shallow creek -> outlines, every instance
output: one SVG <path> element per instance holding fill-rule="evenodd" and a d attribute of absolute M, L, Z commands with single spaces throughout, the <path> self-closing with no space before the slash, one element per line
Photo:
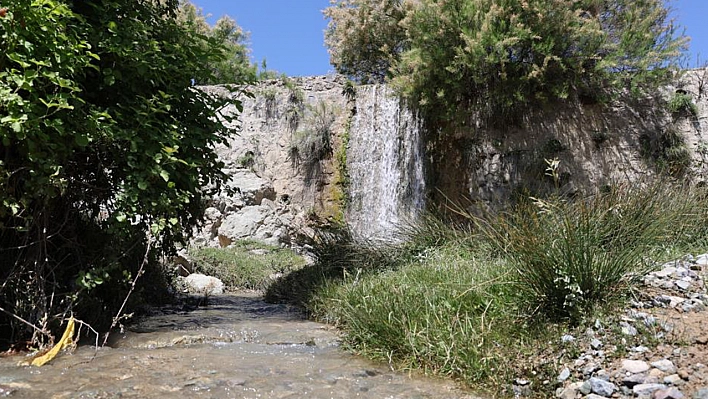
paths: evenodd
<path fill-rule="evenodd" d="M 62 354 L 44 367 L 17 367 L 18 357 L 0 358 L 0 397 L 7 393 L 14 398 L 307 398 L 474 398 L 450 383 L 417 376 L 391 372 L 386 365 L 375 364 L 342 351 L 338 346 L 338 333 L 324 325 L 305 320 L 299 313 L 284 305 L 267 304 L 254 294 L 211 296 L 209 305 L 189 312 L 166 309 L 133 325 L 122 334 L 114 333 L 109 347 L 96 351 L 93 346 L 80 346 L 71 354 Z"/>

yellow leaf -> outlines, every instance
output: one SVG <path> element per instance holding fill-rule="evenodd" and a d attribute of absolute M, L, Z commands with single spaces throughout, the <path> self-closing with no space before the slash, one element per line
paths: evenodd
<path fill-rule="evenodd" d="M 32 360 L 31 365 L 39 367 L 42 366 L 53 359 L 63 349 L 71 345 L 72 345 L 75 326 L 74 318 L 72 317 L 68 320 L 68 324 L 61 339 L 50 351 L 43 355 L 37 357 Z"/>

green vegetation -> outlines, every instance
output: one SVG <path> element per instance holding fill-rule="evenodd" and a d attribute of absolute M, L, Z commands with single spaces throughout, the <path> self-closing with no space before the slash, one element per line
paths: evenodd
<path fill-rule="evenodd" d="M 685 92 L 677 91 L 669 101 L 668 105 L 668 109 L 671 114 L 675 117 L 680 116 L 690 116 L 695 118 L 698 114 L 698 108 L 696 104 L 695 104 L 691 95 Z"/>
<path fill-rule="evenodd" d="M 180 0 L 177 18 L 180 24 L 199 35 L 192 38 L 201 46 L 203 50 L 214 49 L 214 42 L 218 43 L 221 53 L 221 58 L 204 65 L 212 71 L 211 76 L 199 80 L 195 79 L 196 83 L 202 85 L 239 83 L 271 79 L 281 76 L 277 72 L 267 69 L 267 64 L 264 58 L 260 65 L 250 62 L 248 43 L 249 34 L 240 27 L 233 18 L 225 15 L 218 19 L 213 27 L 209 25 L 201 9 L 186 0 Z"/>
<path fill-rule="evenodd" d="M 685 176 L 689 171 L 693 161 L 684 137 L 675 127 L 670 125 L 654 137 L 647 134 L 640 136 L 640 154 L 655 167 L 658 172 L 665 175 L 679 178 Z"/>
<path fill-rule="evenodd" d="M 668 10 L 663 0 L 634 1 L 628 0 L 560 2 L 553 0 L 507 1 L 503 0 L 337 0 L 324 14 L 331 19 L 325 38 L 333 64 L 339 72 L 363 82 L 388 80 L 409 100 L 421 108 L 429 122 L 467 121 L 471 115 L 492 124 L 513 121 L 530 109 L 538 109 L 550 101 L 576 99 L 586 102 L 604 102 L 627 91 L 636 96 L 652 91 L 671 78 L 687 39 L 677 34 L 679 27 L 670 20 Z"/>
<path fill-rule="evenodd" d="M 274 301 L 291 301 L 304 307 L 316 318 L 336 325 L 343 329 L 347 346 L 355 351 L 402 368 L 418 368 L 498 391 L 514 377 L 523 374 L 541 348 L 547 348 L 548 339 L 559 340 L 553 333 L 594 322 L 594 317 L 621 304 L 631 296 L 634 280 L 650 267 L 649 259 L 660 261 L 688 252 L 706 251 L 707 246 L 708 204 L 706 189 L 669 185 L 650 185 L 644 189 L 616 188 L 590 198 L 574 201 L 552 198 L 544 201 L 532 199 L 505 212 L 477 216 L 459 210 L 465 223 L 450 223 L 429 216 L 417 227 L 409 227 L 402 232 L 408 239 L 401 244 L 376 245 L 365 242 L 355 242 L 346 231 L 321 232 L 313 243 L 317 262 L 286 276 L 268 288 L 267 299 Z M 555 378 L 557 371 L 551 367 L 536 378 Z M 565 354 L 571 349 L 556 348 Z"/>
<path fill-rule="evenodd" d="M 195 272 L 206 274 L 221 279 L 228 288 L 234 288 L 260 290 L 265 289 L 273 280 L 277 276 L 297 270 L 303 267 L 305 263 L 303 258 L 295 254 L 291 250 L 278 248 L 252 241 L 243 240 L 235 242 L 227 248 L 194 248 L 189 252 L 196 264 Z"/>
<path fill-rule="evenodd" d="M 145 298 L 158 299 L 161 277 L 155 261 L 160 253 L 170 253 L 203 216 L 202 200 L 216 193 L 226 179 L 213 148 L 233 133 L 216 117 L 220 109 L 230 103 L 240 107 L 241 103 L 195 89 L 192 82 L 208 82 L 215 78 L 213 66 L 223 62 L 227 52 L 219 38 L 206 36 L 178 19 L 176 2 L 117 0 L 108 1 L 6 0 L 0 18 L 0 35 L 3 50 L 0 54 L 0 238 L 0 346 L 28 339 L 39 345 L 49 342 L 64 317 L 72 314 L 99 329 L 108 328 L 129 291 L 128 283 L 144 273 L 145 285 L 138 285 L 129 306 Z"/>

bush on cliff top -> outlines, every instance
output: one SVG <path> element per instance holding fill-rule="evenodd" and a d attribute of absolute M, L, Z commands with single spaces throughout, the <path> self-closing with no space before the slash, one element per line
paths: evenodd
<path fill-rule="evenodd" d="M 331 19 L 325 36 L 332 63 L 338 71 L 363 82 L 390 80 L 402 94 L 425 111 L 429 121 L 438 122 L 453 120 L 465 121 L 471 116 L 479 116 L 490 122 L 508 120 L 531 108 L 537 108 L 548 101 L 577 97 L 587 101 L 603 101 L 627 90 L 636 95 L 651 91 L 671 78 L 687 40 L 679 34 L 678 26 L 669 18 L 669 11 L 663 0 L 560 1 L 556 0 L 338 0 L 323 13 Z"/>

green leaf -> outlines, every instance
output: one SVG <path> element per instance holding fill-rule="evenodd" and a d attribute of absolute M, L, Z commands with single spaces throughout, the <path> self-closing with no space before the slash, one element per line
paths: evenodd
<path fill-rule="evenodd" d="M 160 175 L 166 183 L 167 182 L 168 182 L 170 177 L 169 173 L 167 171 L 163 170 L 160 173 Z"/>
<path fill-rule="evenodd" d="M 75 137 L 75 141 L 77 145 L 81 147 L 85 147 L 89 144 L 89 140 L 88 137 L 81 135 L 76 135 Z"/>

